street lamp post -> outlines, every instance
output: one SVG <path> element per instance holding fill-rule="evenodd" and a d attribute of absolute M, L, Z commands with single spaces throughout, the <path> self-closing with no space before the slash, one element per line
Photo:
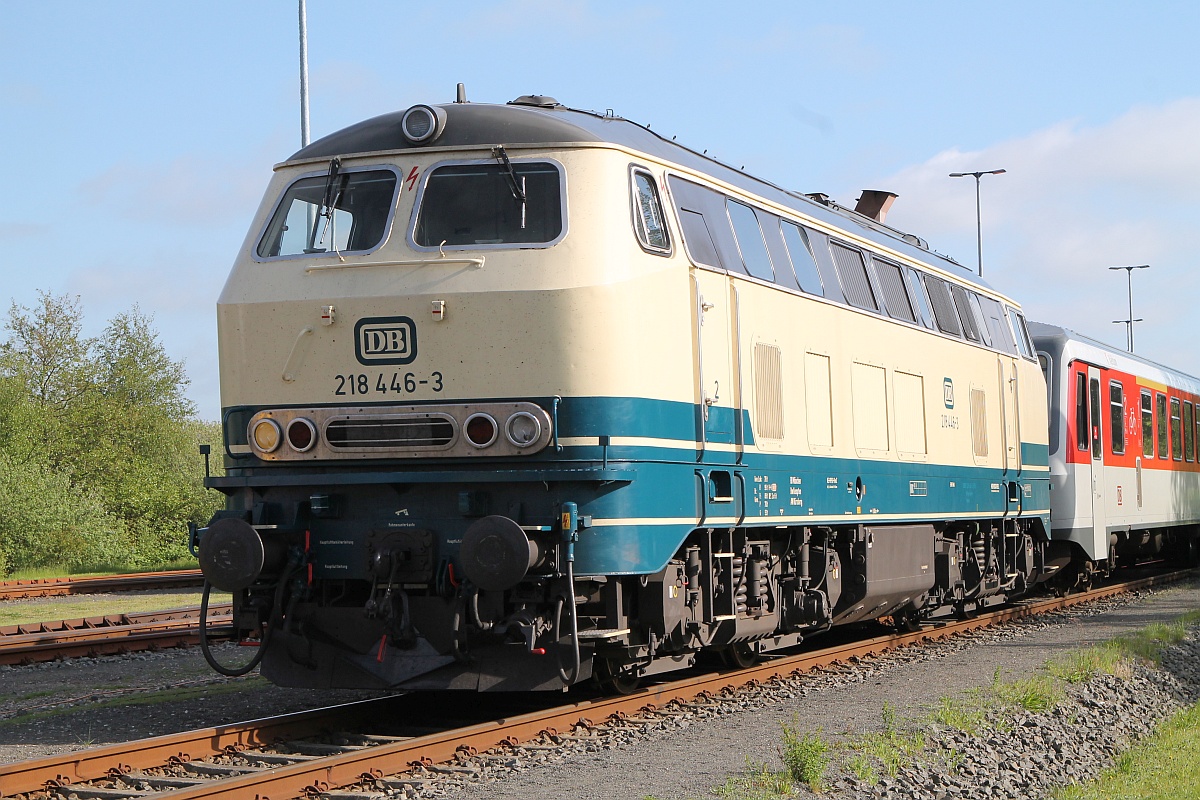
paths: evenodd
<path fill-rule="evenodd" d="M 972 176 L 976 179 L 977 233 L 978 263 L 978 273 L 981 278 L 983 274 L 982 263 L 982 245 L 981 222 L 980 199 L 980 179 L 982 175 L 997 175 L 1006 173 L 1006 169 L 996 169 L 996 170 L 955 173 L 950 173 L 949 177 L 961 177 Z"/>
<path fill-rule="evenodd" d="M 1147 269 L 1151 265 L 1131 265 L 1129 266 L 1113 266 L 1108 268 L 1111 270 L 1125 270 L 1127 273 L 1127 285 L 1129 317 L 1125 320 L 1116 320 L 1113 324 L 1125 323 L 1127 326 L 1127 336 L 1128 352 L 1134 353 L 1134 333 L 1133 326 L 1135 322 L 1145 321 L 1142 318 L 1134 319 L 1132 309 L 1132 299 L 1131 276 L 1133 270 L 1138 269 Z"/>

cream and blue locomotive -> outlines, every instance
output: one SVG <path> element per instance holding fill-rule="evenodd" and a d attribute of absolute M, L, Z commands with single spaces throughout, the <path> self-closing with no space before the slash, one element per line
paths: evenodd
<path fill-rule="evenodd" d="M 262 673 L 283 686 L 556 690 L 592 677 L 620 689 L 647 675 L 687 667 L 706 651 L 740 664 L 836 625 L 883 618 L 903 627 L 948 609 L 965 613 L 1054 577 L 1067 556 L 1050 541 L 1046 389 L 1019 306 L 919 240 L 882 224 L 890 194 L 865 191 L 856 210 L 780 188 L 701 155 L 623 118 L 569 109 L 544 96 L 525 96 L 507 104 L 420 105 L 360 123 L 312 143 L 278 166 L 217 305 L 226 472 L 208 483 L 228 496 L 227 508 L 193 535 L 208 582 L 234 594 L 237 626 L 259 646 Z"/>

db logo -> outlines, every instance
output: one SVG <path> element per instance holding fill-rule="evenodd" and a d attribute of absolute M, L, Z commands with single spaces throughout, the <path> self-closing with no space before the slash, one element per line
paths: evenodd
<path fill-rule="evenodd" d="M 384 318 L 362 318 L 355 324 L 355 354 L 358 361 L 365 365 L 401 365 L 413 362 L 417 354 L 417 345 L 415 324 L 410 317 L 388 317 Z"/>
<path fill-rule="evenodd" d="M 947 409 L 954 409 L 954 389 L 952 380 L 948 377 L 944 379 L 943 384 L 944 404 Z"/>

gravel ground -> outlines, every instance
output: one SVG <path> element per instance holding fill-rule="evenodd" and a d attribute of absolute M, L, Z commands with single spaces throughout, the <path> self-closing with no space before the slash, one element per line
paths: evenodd
<path fill-rule="evenodd" d="M 761 688 L 730 702 L 681 713 L 653 726 L 633 726 L 590 740 L 545 748 L 526 748 L 478 762 L 473 771 L 455 776 L 429 775 L 421 795 L 504 800 L 540 795 L 588 798 L 703 798 L 752 761 L 777 768 L 781 724 L 835 739 L 881 730 L 884 702 L 894 705 L 900 719 L 921 717 L 939 699 L 991 684 L 998 667 L 1008 677 L 1027 676 L 1058 652 L 1112 638 L 1200 607 L 1200 581 L 1168 589 L 1110 601 L 926 647 L 918 652 L 900 652 L 828 673 Z M 189 649 L 0 669 L 0 764 L 131 739 L 368 697 L 370 693 L 281 690 L 256 678 L 226 679 L 213 675 L 196 649 Z M 1078 776 L 1094 774 L 1134 730 L 1121 732 L 1091 711 L 1059 719 L 1057 727 L 1035 728 L 1045 752 L 1077 730 L 1097 748 L 1079 752 Z M 872 787 L 834 786 L 834 797 L 882 796 L 886 797 L 1033 796 L 1036 788 L 1010 781 L 963 793 L 950 784 L 925 790 L 932 777 L 916 773 Z M 1155 719 L 1183 696 L 1183 690 L 1139 673 L 1111 722 Z M 1070 700 L 1084 710 L 1113 702 L 1105 687 L 1089 687 L 1090 695 Z M 1021 776 L 1039 755 L 1037 738 L 1014 762 L 1012 773 Z M 947 744 L 962 751 L 979 745 L 945 732 Z M 981 777 L 1001 775 L 1003 765 L 973 764 Z M 226 657 L 245 656 L 227 645 Z M 985 736 L 983 748 L 997 749 Z"/>

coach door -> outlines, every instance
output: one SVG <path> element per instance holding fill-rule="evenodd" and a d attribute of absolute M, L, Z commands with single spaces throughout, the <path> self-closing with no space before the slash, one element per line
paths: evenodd
<path fill-rule="evenodd" d="M 694 269 L 692 273 L 697 319 L 695 364 L 698 412 L 697 427 L 698 448 L 711 456 L 709 443 L 734 443 L 734 417 L 733 408 L 737 389 L 732 378 L 731 353 L 732 293 L 728 276 L 722 272 Z"/>
<path fill-rule="evenodd" d="M 1093 543 L 1092 552 L 1099 558 L 1107 558 L 1107 518 L 1105 508 L 1105 475 L 1103 466 L 1103 413 L 1100 370 L 1096 367 L 1088 366 L 1088 377 L 1087 400 L 1090 432 L 1090 450 L 1091 506 L 1093 526 Z"/>

